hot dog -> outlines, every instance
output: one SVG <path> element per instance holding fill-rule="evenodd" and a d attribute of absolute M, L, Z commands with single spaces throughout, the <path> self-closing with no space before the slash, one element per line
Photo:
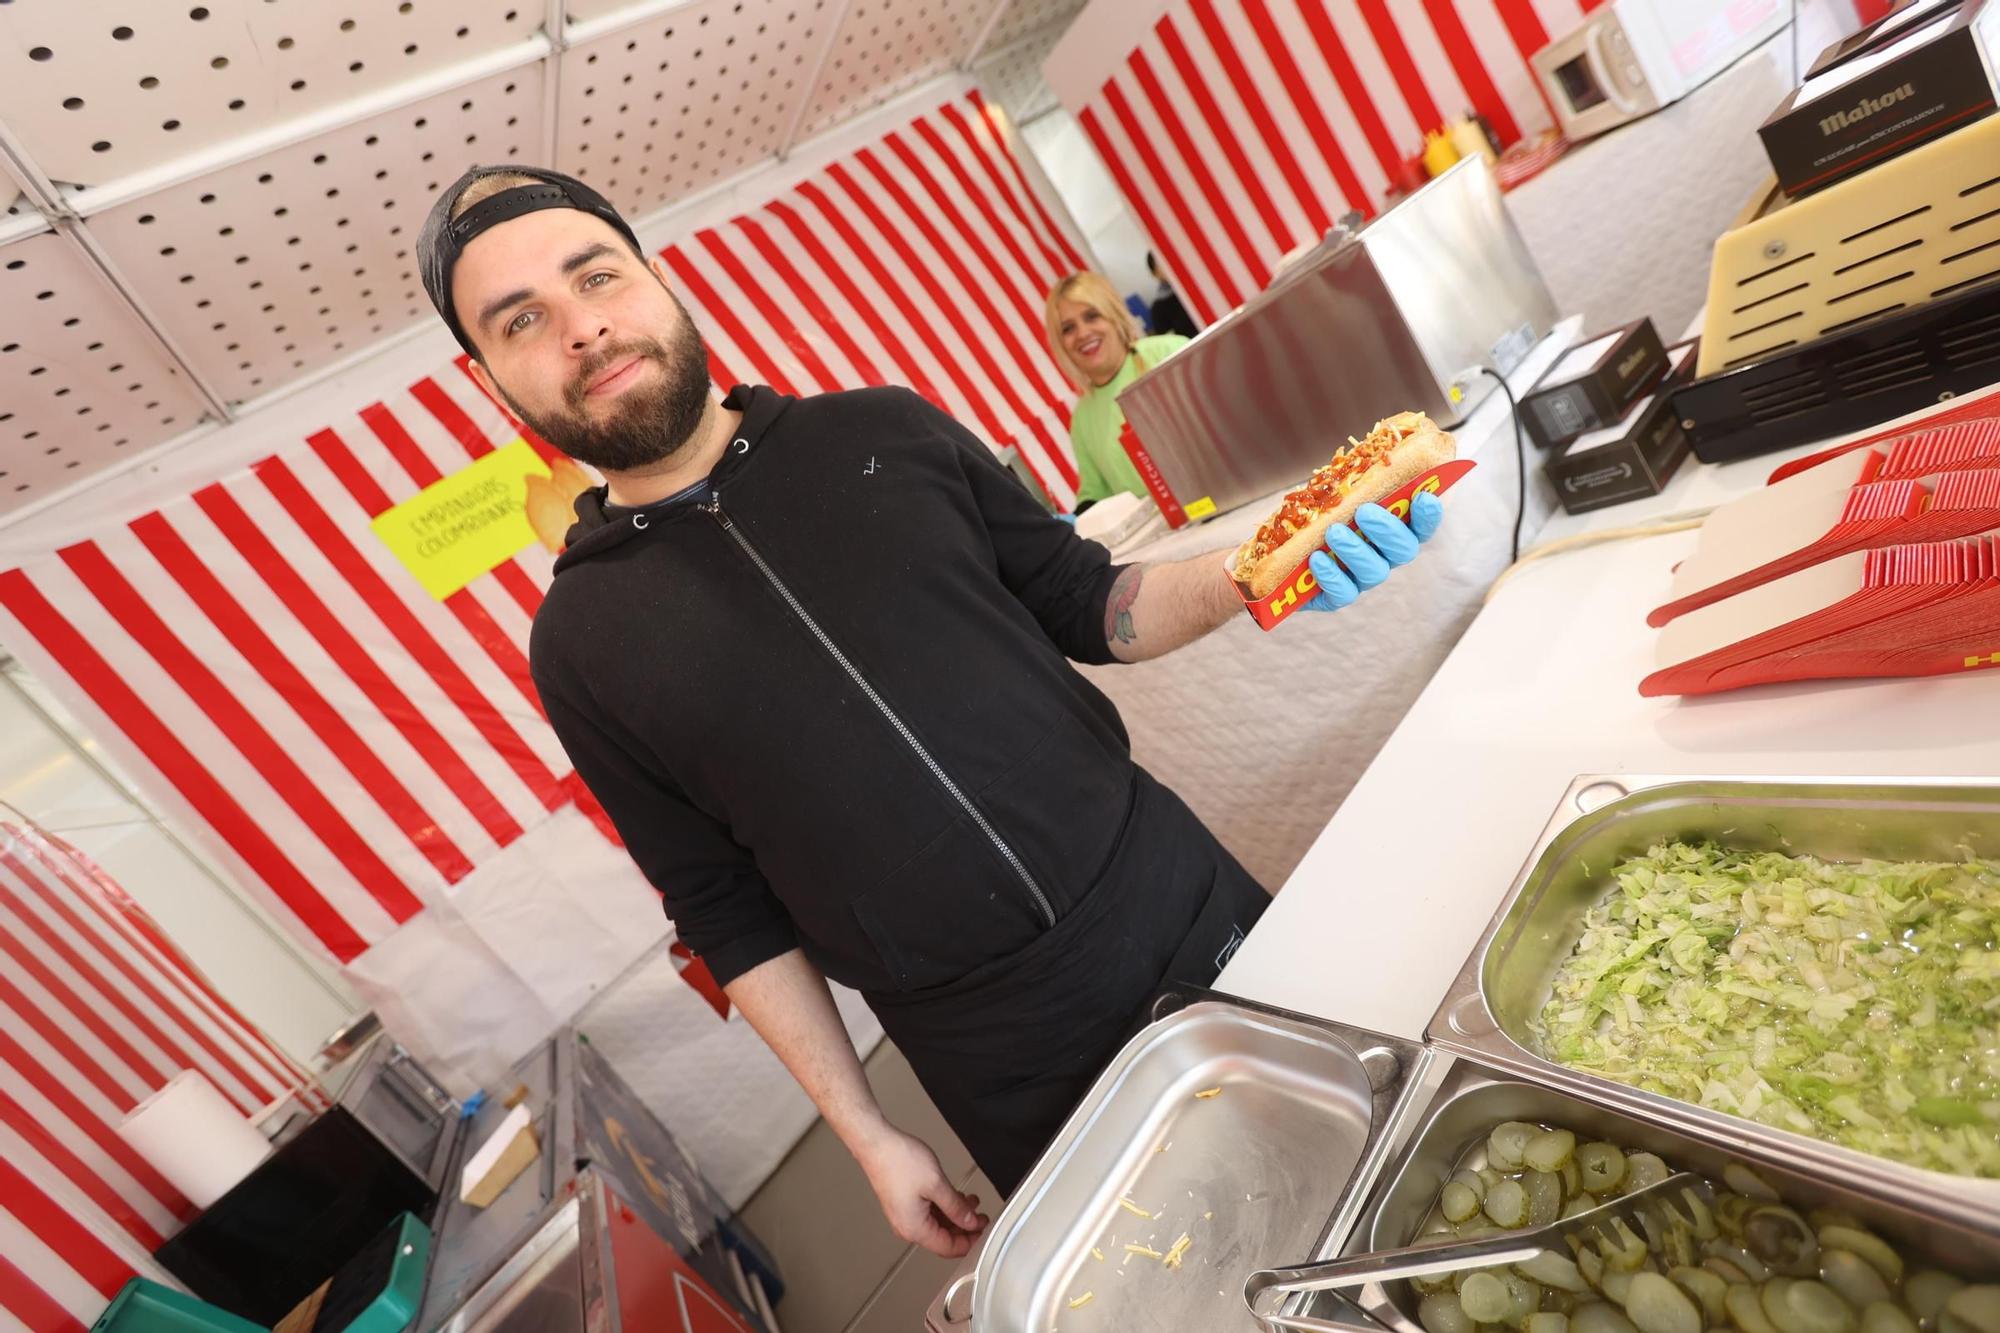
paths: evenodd
<path fill-rule="evenodd" d="M 1232 566 L 1235 579 L 1248 586 L 1253 597 L 1266 597 L 1322 543 L 1332 526 L 1349 524 L 1362 504 L 1379 500 L 1455 456 L 1455 440 L 1421 412 L 1405 412 L 1378 422 L 1365 439 L 1353 439 L 1302 486 L 1288 493 L 1253 538 L 1238 549 Z"/>

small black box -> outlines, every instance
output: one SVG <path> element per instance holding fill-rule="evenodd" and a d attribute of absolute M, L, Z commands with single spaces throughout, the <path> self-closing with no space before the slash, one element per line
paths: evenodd
<path fill-rule="evenodd" d="M 1884 20 L 1884 37 L 1844 52 L 1837 48 L 1822 56 L 1818 72 L 1787 96 L 1758 132 L 1782 189 L 1793 198 L 1821 189 L 1992 113 L 1996 107 L 1995 30 L 2000 27 L 2000 0 L 1964 0 L 1958 6 L 1909 11 L 1922 17 Z"/>
<path fill-rule="evenodd" d="M 1520 406 L 1529 437 L 1545 449 L 1621 420 L 1632 401 L 1653 386 L 1666 370 L 1665 349 L 1649 318 L 1641 320 L 1592 337 L 1565 353 L 1522 400 Z"/>
<path fill-rule="evenodd" d="M 1670 369 L 1659 390 L 1634 403 L 1622 420 L 1569 441 L 1548 460 L 1545 469 L 1566 512 L 1575 514 L 1659 493 L 1689 453 L 1688 441 L 1668 392 L 1692 371 L 1697 344 L 1693 341 L 1670 348 Z"/>

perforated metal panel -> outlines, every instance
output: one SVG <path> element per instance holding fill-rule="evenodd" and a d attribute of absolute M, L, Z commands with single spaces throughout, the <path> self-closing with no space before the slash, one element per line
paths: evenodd
<path fill-rule="evenodd" d="M 545 0 L 130 0 L 28 0 L 0 5 L 0 87 L 6 88 L 5 120 L 43 172 L 55 179 L 93 186 L 524 40 L 542 26 Z"/>
<path fill-rule="evenodd" d="M 1004 108 L 1016 124 L 1023 124 L 1061 105 L 1042 73 L 1042 66 L 1067 27 L 1076 7 L 1065 0 L 1063 4 L 1018 4 L 1015 9 L 1059 11 L 1045 18 L 1043 26 L 1015 33 L 1008 42 L 999 45 L 989 41 L 987 50 L 973 67 L 973 72 L 985 94 Z M 1002 19 L 1002 26 L 1011 26 L 1008 19 Z"/>
<path fill-rule="evenodd" d="M 804 134 L 811 134 L 886 101 L 929 78 L 953 69 L 966 59 L 983 25 L 993 15 L 997 0 L 853 0 L 840 24 L 804 119 Z"/>
<path fill-rule="evenodd" d="M 144 329 L 70 242 L 51 230 L 0 246 L 0 347 L 0 515 L 143 449 L 196 427 L 203 419 L 200 398 L 158 350 Z"/>
<path fill-rule="evenodd" d="M 1043 35 L 1043 30 L 1054 26 L 1053 34 L 1047 37 L 1049 49 L 1073 17 L 1084 7 L 1085 0 L 1011 0 L 985 41 L 984 54 L 1000 52 L 1032 34 Z"/>
<path fill-rule="evenodd" d="M 87 220 L 122 275 L 183 349 L 194 369 L 231 404 L 259 395 L 421 319 L 434 318 L 418 280 L 413 244 L 437 191 L 473 162 L 517 159 L 536 152 L 544 72 L 538 64 L 501 74 L 108 210 Z"/>
<path fill-rule="evenodd" d="M 775 153 L 801 102 L 820 48 L 830 35 L 828 0 L 705 0 L 572 47 L 563 57 L 558 125 L 559 167 L 587 181 L 630 215 L 644 214 Z"/>

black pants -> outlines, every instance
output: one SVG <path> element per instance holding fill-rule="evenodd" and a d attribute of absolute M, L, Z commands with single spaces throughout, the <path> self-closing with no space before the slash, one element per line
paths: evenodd
<path fill-rule="evenodd" d="M 1142 1008 L 1168 982 L 1209 985 L 1268 904 L 1270 898 L 1174 793 L 1138 769 L 1132 809 L 1112 862 L 1090 894 L 1054 927 L 1026 948 L 945 986 L 918 994 L 870 995 L 871 1005 L 945 1118 L 1003 1197 L 1012 1193 L 1089 1087 L 1143 1017 Z"/>

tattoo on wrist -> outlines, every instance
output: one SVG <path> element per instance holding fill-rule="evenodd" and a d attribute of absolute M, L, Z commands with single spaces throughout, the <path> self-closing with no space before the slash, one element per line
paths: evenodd
<path fill-rule="evenodd" d="M 1105 630 L 1107 643 L 1130 644 L 1136 640 L 1137 635 L 1132 616 L 1132 608 L 1138 596 L 1145 571 L 1144 565 L 1133 565 L 1123 570 L 1115 581 L 1107 600 L 1105 612 Z"/>

